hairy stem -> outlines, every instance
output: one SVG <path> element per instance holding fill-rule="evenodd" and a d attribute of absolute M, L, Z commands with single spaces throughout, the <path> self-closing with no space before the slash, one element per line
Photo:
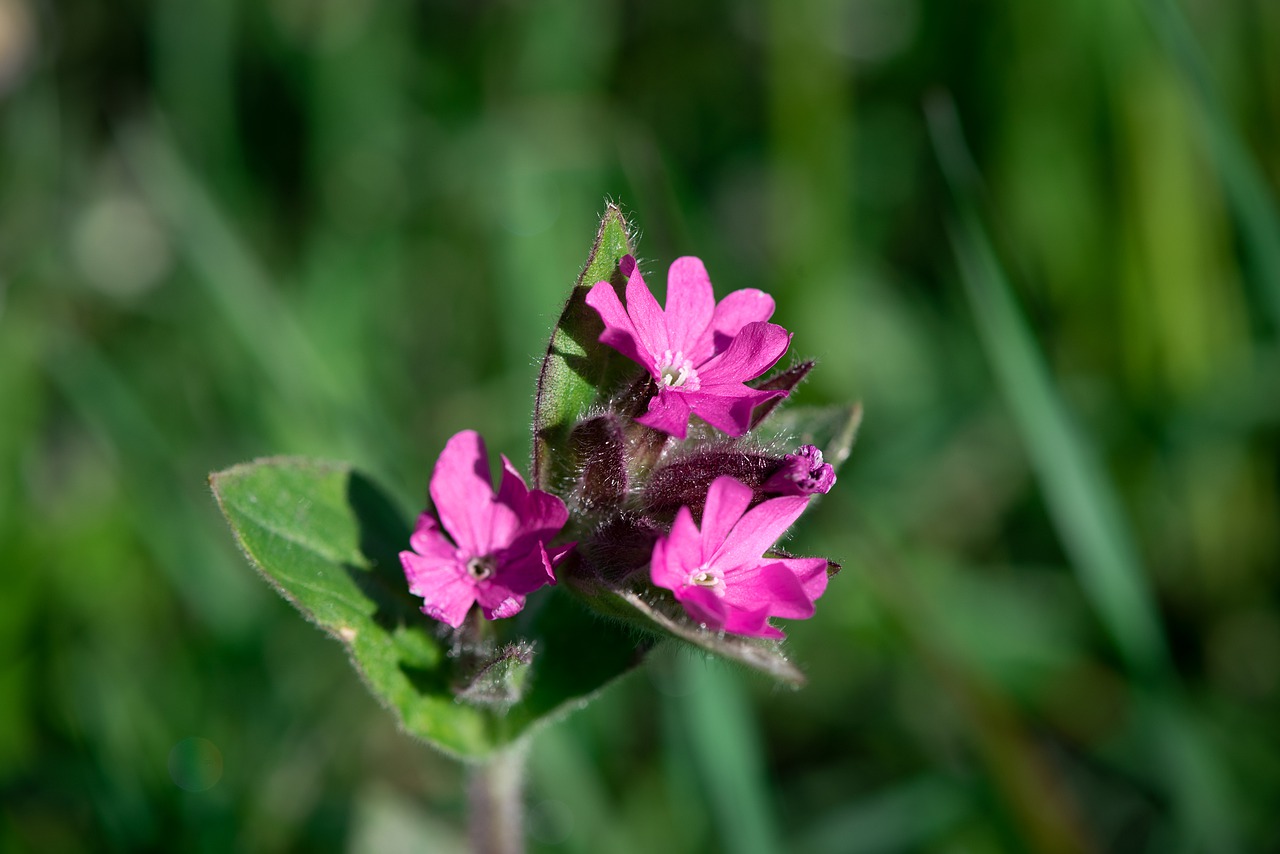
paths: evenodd
<path fill-rule="evenodd" d="M 523 783 L 527 744 L 523 740 L 495 753 L 486 761 L 473 767 L 469 784 L 470 820 L 470 838 L 473 854 L 522 854 L 525 850 L 523 832 Z"/>

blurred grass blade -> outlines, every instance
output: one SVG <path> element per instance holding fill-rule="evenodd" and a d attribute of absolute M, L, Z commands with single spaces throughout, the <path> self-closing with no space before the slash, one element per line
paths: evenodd
<path fill-rule="evenodd" d="M 1280 336 L 1280 214 L 1264 173 L 1231 120 L 1210 76 L 1202 53 L 1185 15 L 1174 0 L 1143 0 L 1142 6 L 1165 48 L 1186 80 L 1202 115 L 1210 156 L 1220 176 L 1254 269 L 1254 275 L 1261 298 L 1270 312 L 1273 332 Z"/>
<path fill-rule="evenodd" d="M 252 356 L 264 376 L 270 379 L 272 393 L 291 406 L 306 411 L 320 409 L 316 417 L 340 419 L 363 429 L 345 431 L 345 435 L 372 437 L 362 446 L 353 445 L 349 450 L 364 457 L 377 454 L 388 471 L 400 463 L 400 432 L 392 428 L 382 403 L 369 393 L 367 386 L 351 375 L 350 366 L 310 335 L 280 295 L 269 272 L 198 177 L 185 162 L 159 119 L 151 123 L 122 129 L 118 137 L 119 150 L 138 179 L 146 198 L 178 237 L 184 253 L 219 317 L 244 351 Z"/>
<path fill-rule="evenodd" d="M 680 679 L 688 690 L 681 697 L 672 699 L 682 705 L 680 718 L 687 729 L 687 742 L 700 777 L 722 841 L 721 849 L 739 854 L 773 854 L 782 850 L 768 787 L 766 772 L 750 704 L 736 674 L 717 661 L 696 656 L 681 656 L 679 663 Z"/>
<path fill-rule="evenodd" d="M 931 776 L 912 780 L 871 796 L 839 807 L 806 829 L 795 848 L 806 854 L 889 854 L 895 852 L 926 849 L 933 838 L 946 828 L 957 823 L 971 810 L 970 797 L 961 785 L 942 777 Z"/>
<path fill-rule="evenodd" d="M 568 851 L 583 854 L 607 851 L 617 854 L 630 854 L 639 850 L 633 840 L 628 838 L 615 806 L 608 799 L 608 787 L 602 778 L 598 764 L 571 732 L 562 727 L 547 729 L 532 743 L 529 770 L 536 797 L 552 802 L 552 807 L 563 807 L 567 812 L 569 831 L 561 843 Z M 535 820 L 541 804 L 534 803 L 531 818 Z M 535 826 L 530 833 L 536 838 L 539 834 Z"/>
<path fill-rule="evenodd" d="M 956 211 L 948 227 L 966 293 L 975 316 L 979 337 L 1012 409 L 1055 522 L 1085 592 L 1134 676 L 1152 690 L 1152 697 L 1139 704 L 1139 724 L 1163 770 L 1162 780 L 1169 788 L 1188 849 L 1237 850 L 1230 797 L 1211 752 L 1178 696 L 1170 655 L 1140 562 L 1122 515 L 1121 506 L 1087 440 L 1077 430 L 1057 390 L 1033 334 L 1017 306 L 1011 288 L 977 212 L 978 174 L 967 151 L 952 100 L 938 95 L 925 104 L 937 157 L 955 196 Z"/>
<path fill-rule="evenodd" d="M 333 371 L 279 297 L 267 271 L 252 253 L 179 155 L 171 141 L 158 125 L 128 128 L 120 133 L 120 150 L 138 178 L 146 197 L 179 237 L 186 255 L 214 303 L 245 350 L 254 356 L 279 393 L 292 394 L 304 389 L 317 389 L 336 396 Z"/>
<path fill-rule="evenodd" d="M 1015 417 L 1040 480 L 1048 504 L 1087 595 L 1133 673 L 1152 677 L 1167 670 L 1168 654 L 1149 590 L 1124 524 L 1119 503 L 1088 444 L 1079 433 L 1055 387 L 1033 335 L 1014 300 L 1009 284 L 979 221 L 970 195 L 974 176 L 951 102 L 937 97 L 927 107 L 937 155 L 958 202 L 949 230 L 968 300 L 975 315 L 979 336 Z"/>

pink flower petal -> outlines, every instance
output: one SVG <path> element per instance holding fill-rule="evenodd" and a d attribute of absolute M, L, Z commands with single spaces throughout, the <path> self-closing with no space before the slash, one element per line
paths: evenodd
<path fill-rule="evenodd" d="M 732 477 L 720 476 L 709 487 L 702 518 L 701 527 L 702 555 L 708 557 L 714 554 L 749 506 L 754 494 L 752 489 Z"/>
<path fill-rule="evenodd" d="M 644 281 L 633 257 L 625 256 L 620 267 L 628 277 L 626 288 L 626 310 L 637 333 L 641 349 L 654 357 L 659 356 L 666 350 L 670 348 L 666 317 Z"/>
<path fill-rule="evenodd" d="M 493 607 L 482 604 L 482 611 L 486 619 L 490 620 L 507 618 L 513 616 L 523 610 L 525 603 L 524 597 L 510 597 L 503 599 Z"/>
<path fill-rule="evenodd" d="M 476 588 L 456 564 L 423 557 L 413 552 L 402 551 L 400 557 L 412 594 L 423 598 L 422 612 L 455 628 L 461 625 L 476 597 Z"/>
<path fill-rule="evenodd" d="M 784 496 L 767 500 L 748 511 L 737 524 L 713 557 L 711 563 L 727 571 L 734 567 L 758 560 L 765 550 L 769 549 L 800 515 L 809 503 L 809 496 Z"/>
<path fill-rule="evenodd" d="M 731 436 L 743 436 L 749 431 L 752 410 L 761 403 L 787 393 L 782 391 L 767 391 L 755 390 L 739 383 L 729 385 L 705 386 L 698 391 L 682 395 L 692 412 L 713 426 Z"/>
<path fill-rule="evenodd" d="M 410 538 L 410 544 L 414 551 L 421 555 L 438 559 L 453 560 L 456 556 L 456 548 L 445 536 L 434 517 L 429 512 L 423 512 L 418 518 L 415 530 Z"/>
<path fill-rule="evenodd" d="M 551 571 L 560 564 L 563 560 L 576 546 L 577 542 L 575 541 L 551 548 L 546 550 L 548 562 L 548 570 L 554 579 L 554 572 Z M 555 584 L 554 580 L 551 583 Z"/>
<path fill-rule="evenodd" d="M 509 507 L 522 518 L 526 516 L 529 491 L 524 479 L 505 455 L 500 455 L 502 470 L 500 483 L 497 495 L 497 500 Z"/>
<path fill-rule="evenodd" d="M 798 580 L 810 600 L 816 600 L 825 592 L 828 582 L 828 561 L 824 558 L 788 558 L 780 561 Z"/>
<path fill-rule="evenodd" d="M 677 593 L 677 598 L 693 620 L 706 626 L 709 630 L 717 631 L 725 628 L 730 612 L 723 601 L 707 588 L 694 586 Z"/>
<path fill-rule="evenodd" d="M 730 293 L 716 305 L 710 326 L 706 329 L 690 357 L 697 366 L 712 356 L 727 349 L 733 339 L 747 323 L 768 321 L 775 311 L 774 299 L 765 292 L 755 289 L 742 289 Z"/>
<path fill-rule="evenodd" d="M 767 622 L 768 615 L 765 608 L 747 612 L 737 611 L 730 611 L 724 627 L 726 631 L 737 634 L 772 639 L 781 639 L 785 637 L 784 633 Z"/>
<path fill-rule="evenodd" d="M 789 346 L 791 335 L 782 327 L 776 324 L 760 322 L 755 322 L 744 325 L 727 349 L 697 368 L 703 386 L 750 380 L 764 373 L 778 361 Z"/>
<path fill-rule="evenodd" d="M 488 499 L 494 503 L 491 512 L 490 530 L 488 547 L 489 551 L 495 551 L 510 545 L 522 533 L 527 530 L 530 510 L 530 494 L 522 478 L 512 465 L 509 459 L 501 455 L 502 473 L 498 493 Z"/>
<path fill-rule="evenodd" d="M 535 534 L 544 541 L 552 539 L 564 526 L 568 519 L 568 511 L 563 501 L 555 495 L 539 490 L 530 490 L 528 501 L 522 523 L 524 531 Z"/>
<path fill-rule="evenodd" d="M 605 328 L 598 340 L 656 374 L 656 364 L 653 357 L 641 346 L 639 334 L 618 297 L 613 285 L 605 280 L 595 283 L 584 300 L 601 315 Z"/>
<path fill-rule="evenodd" d="M 679 563 L 672 564 L 670 551 L 667 547 L 667 539 L 661 538 L 655 543 L 650 563 L 650 578 L 654 585 L 674 592 L 682 585 L 683 579 Z"/>
<path fill-rule="evenodd" d="M 829 492 L 836 480 L 833 466 L 823 461 L 821 450 L 810 443 L 799 447 L 795 452 L 785 455 L 779 468 L 762 486 L 763 491 L 786 495 L 817 494 Z"/>
<path fill-rule="evenodd" d="M 711 321 L 716 305 L 712 286 L 705 267 L 700 259 L 690 256 L 677 258 L 671 265 L 668 272 L 665 317 L 669 348 L 673 351 L 681 351 L 688 358 L 692 359 L 694 350 Z"/>
<path fill-rule="evenodd" d="M 761 637 L 782 637 L 781 633 L 775 628 L 769 625 L 767 621 L 770 616 L 769 610 L 767 606 L 756 608 L 741 609 L 731 606 L 727 608 L 727 618 L 724 625 L 725 630 L 738 634 Z"/>
<path fill-rule="evenodd" d="M 503 588 L 511 594 L 522 595 L 529 593 L 545 585 L 555 583 L 555 577 L 543 546 L 540 542 L 536 542 L 534 547 L 522 553 L 504 552 L 498 554 L 498 564 L 491 579 L 480 584 L 481 588 Z M 482 603 L 485 597 L 480 596 Z"/>
<path fill-rule="evenodd" d="M 560 532 L 567 519 L 567 509 L 559 498 L 539 490 L 530 491 L 510 460 L 502 456 L 502 479 L 496 495 L 489 482 L 488 457 L 483 440 L 473 431 L 462 431 L 448 441 L 433 472 L 430 491 L 440 522 L 427 513 L 421 515 L 410 541 L 415 551 L 400 553 L 412 594 L 423 598 L 423 612 L 458 627 L 472 603 L 478 601 L 487 617 L 498 618 L 515 614 L 524 606 L 524 595 L 554 581 L 553 560 L 544 546 Z M 562 560 L 573 544 L 556 548 L 554 560 Z"/>
<path fill-rule="evenodd" d="M 677 514 L 670 532 L 667 537 L 657 540 L 651 567 L 651 577 L 654 584 L 676 592 L 687 583 L 688 575 L 704 562 L 702 538 L 687 507 L 682 507 Z"/>
<path fill-rule="evenodd" d="M 802 619 L 812 616 L 814 612 L 813 600 L 792 571 L 780 560 L 760 560 L 725 571 L 726 595 L 724 600 L 738 610 L 748 610 L 764 607 L 771 616 Z"/>
<path fill-rule="evenodd" d="M 663 386 L 654 397 L 650 399 L 647 412 L 635 420 L 640 423 L 679 439 L 684 439 L 687 433 L 688 420 L 691 412 L 687 399 L 689 395 L 667 389 Z"/>
<path fill-rule="evenodd" d="M 473 555 L 486 555 L 490 547 L 495 502 L 490 479 L 487 453 L 483 439 L 475 431 L 465 430 L 449 439 L 436 464 L 430 483 L 430 494 L 443 527 L 463 551 Z"/>

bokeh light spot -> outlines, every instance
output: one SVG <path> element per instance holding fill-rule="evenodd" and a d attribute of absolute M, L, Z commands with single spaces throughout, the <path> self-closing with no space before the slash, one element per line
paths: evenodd
<path fill-rule="evenodd" d="M 209 790 L 218 783 L 222 775 L 223 767 L 222 756 L 217 746 L 207 739 L 199 737 L 189 737 L 178 742 L 170 751 L 168 762 L 170 775 L 177 786 L 189 792 L 203 792 Z"/>
<path fill-rule="evenodd" d="M 72 235 L 72 252 L 80 272 L 91 285 L 114 296 L 125 298 L 138 296 L 156 286 L 172 266 L 172 253 L 168 237 L 147 208 L 140 202 L 126 195 L 107 195 L 91 203 L 79 216 Z"/>

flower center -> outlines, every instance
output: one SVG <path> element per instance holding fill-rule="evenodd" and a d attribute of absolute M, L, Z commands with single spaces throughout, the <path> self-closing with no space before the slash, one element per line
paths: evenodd
<path fill-rule="evenodd" d="M 483 557 L 474 557 L 467 561 L 466 565 L 466 569 L 471 578 L 477 581 L 482 581 L 488 579 L 493 575 L 495 568 L 495 560 L 490 556 Z"/>
<path fill-rule="evenodd" d="M 686 582 L 688 585 L 708 588 L 718 597 L 723 597 L 725 593 L 725 586 L 723 578 L 723 573 L 719 570 L 703 565 L 693 570 L 689 575 Z"/>
<path fill-rule="evenodd" d="M 698 375 L 691 361 L 679 350 L 675 351 L 665 350 L 658 362 L 658 372 L 663 385 L 672 388 L 682 388 L 689 391 L 697 390 L 700 386 Z"/>

